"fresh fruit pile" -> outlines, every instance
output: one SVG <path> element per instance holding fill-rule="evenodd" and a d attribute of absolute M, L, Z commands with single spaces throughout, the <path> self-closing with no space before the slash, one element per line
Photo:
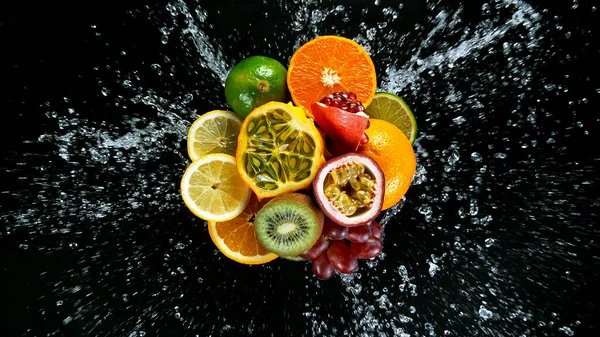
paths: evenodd
<path fill-rule="evenodd" d="M 181 181 L 181 194 L 186 205 L 195 215 L 208 221 L 209 236 L 221 252 L 231 259 L 244 264 L 264 264 L 278 257 L 296 261 L 311 261 L 314 275 L 324 281 L 336 273 L 351 274 L 357 269 L 359 259 L 372 259 L 382 252 L 383 229 L 377 220 L 380 213 L 398 203 L 408 190 L 417 166 L 412 144 L 416 136 L 416 122 L 408 106 L 402 99 L 391 93 L 377 93 L 375 68 L 369 55 L 354 41 L 338 36 L 321 36 L 306 43 L 295 52 L 287 69 L 276 60 L 263 56 L 252 56 L 238 63 L 230 72 L 225 83 L 225 95 L 227 102 L 235 112 L 218 110 L 204 114 L 193 123 L 188 134 L 188 153 L 193 162 L 186 170 Z"/>

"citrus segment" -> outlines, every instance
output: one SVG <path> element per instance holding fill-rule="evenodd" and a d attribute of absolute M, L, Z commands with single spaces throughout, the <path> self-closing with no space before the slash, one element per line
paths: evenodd
<path fill-rule="evenodd" d="M 398 203 L 407 191 L 412 181 L 416 168 L 416 158 L 411 143 L 403 132 L 391 123 L 377 119 L 370 119 L 370 127 L 364 131 L 370 139 L 366 145 L 360 146 L 358 152 L 366 155 L 372 158 L 379 166 L 384 173 L 385 181 L 385 192 L 382 209 L 383 210 L 387 209 Z"/>
<path fill-rule="evenodd" d="M 389 93 L 378 92 L 375 95 L 370 105 L 366 108 L 366 112 L 370 117 L 387 121 L 393 124 L 401 130 L 405 134 L 412 144 L 416 138 L 417 130 L 416 120 L 412 112 L 403 99 L 393 94 Z"/>
<path fill-rule="evenodd" d="M 297 50 L 292 56 L 288 70 L 287 77 L 288 88 L 295 104 L 304 107 L 309 111 L 311 104 L 334 92 L 353 92 L 365 106 L 371 102 L 377 85 L 374 65 L 370 57 L 362 47 L 351 39 L 335 36 L 320 36 L 306 43 Z"/>
<path fill-rule="evenodd" d="M 236 114 L 230 111 L 222 110 L 214 110 L 201 116 L 193 123 L 188 132 L 187 142 L 188 156 L 194 161 L 207 154 L 216 153 L 222 153 L 230 155 L 235 155 L 237 144 L 237 140 L 242 121 Z"/>
<path fill-rule="evenodd" d="M 241 177 L 247 183 L 260 199 L 298 190 L 308 187 L 311 183 L 318 169 L 323 162 L 324 145 L 321 135 L 311 120 L 307 118 L 302 108 L 278 102 L 270 102 L 255 109 L 243 122 L 238 140 L 238 146 L 236 156 L 238 168 Z"/>
<path fill-rule="evenodd" d="M 226 154 L 210 154 L 200 158 L 192 163 L 186 170 L 181 181 L 181 194 L 186 205 L 196 216 L 209 221 L 224 221 L 234 218 L 242 212 L 249 201 L 251 192 L 249 188 L 239 176 L 234 157 Z"/>
<path fill-rule="evenodd" d="M 249 202 L 243 211 L 236 217 L 230 220 L 222 222 L 208 222 L 208 228 L 211 239 L 220 251 L 229 258 L 237 262 L 245 264 L 261 264 L 269 262 L 278 257 L 277 255 L 266 250 L 257 239 L 254 227 L 254 221 L 255 215 L 262 207 L 266 202 L 266 200 L 261 202 L 253 193 Z"/>

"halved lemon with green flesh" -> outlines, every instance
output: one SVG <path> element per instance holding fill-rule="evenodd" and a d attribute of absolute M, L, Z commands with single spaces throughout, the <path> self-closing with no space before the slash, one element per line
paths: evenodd
<path fill-rule="evenodd" d="M 291 192 L 306 188 L 311 184 L 318 169 L 324 162 L 324 145 L 323 140 L 313 121 L 306 116 L 303 108 L 279 102 L 270 102 L 256 108 L 245 118 L 240 131 L 236 156 L 239 173 L 242 178 L 256 194 L 259 199 L 277 196 L 284 193 Z"/>
<path fill-rule="evenodd" d="M 244 209 L 250 200 L 251 190 L 241 178 L 236 167 L 236 162 L 233 156 L 225 154 L 210 154 L 200 158 L 192 163 L 186 170 L 181 181 L 181 195 L 186 205 L 196 216 L 209 221 L 226 221 L 238 216 Z"/>
<path fill-rule="evenodd" d="M 416 120 L 412 112 L 409 107 L 403 99 L 391 93 L 377 92 L 373 99 L 366 109 L 366 114 L 372 118 L 384 120 L 393 124 L 401 130 L 405 134 L 412 144 L 416 138 L 417 130 Z"/>
<path fill-rule="evenodd" d="M 236 151 L 237 144 L 237 140 L 242 121 L 238 115 L 233 112 L 225 110 L 213 110 L 199 117 L 191 126 L 188 132 L 187 142 L 188 156 L 194 161 L 207 154 L 216 153 L 222 153 L 234 156 Z"/>

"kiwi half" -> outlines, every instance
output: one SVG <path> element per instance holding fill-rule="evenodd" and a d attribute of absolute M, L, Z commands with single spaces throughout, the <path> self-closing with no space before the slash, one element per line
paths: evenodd
<path fill-rule="evenodd" d="M 320 236 L 323 228 L 324 216 L 322 212 L 309 196 L 298 193 L 288 193 L 274 198 L 267 203 L 256 215 L 254 225 L 257 237 L 264 248 L 280 256 L 296 256 L 311 248 Z"/>

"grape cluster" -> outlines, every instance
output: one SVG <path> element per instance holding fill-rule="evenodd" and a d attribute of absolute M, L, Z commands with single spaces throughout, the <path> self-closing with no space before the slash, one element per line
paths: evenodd
<path fill-rule="evenodd" d="M 382 238 L 383 230 L 379 223 L 374 221 L 370 224 L 356 227 L 346 227 L 339 225 L 328 219 L 326 219 L 321 237 L 318 240 L 310 249 L 300 255 L 303 259 L 312 261 L 312 270 L 315 276 L 321 280 L 326 280 L 332 277 L 336 270 L 344 274 L 352 274 L 358 267 L 358 259 L 369 259 L 378 256 L 382 250 Z"/>

